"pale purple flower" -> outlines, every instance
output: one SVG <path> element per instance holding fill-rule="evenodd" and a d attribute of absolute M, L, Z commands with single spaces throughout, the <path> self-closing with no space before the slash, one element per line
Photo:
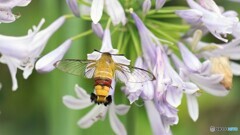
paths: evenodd
<path fill-rule="evenodd" d="M 155 89 L 157 97 L 158 99 L 166 90 L 166 98 L 171 105 L 175 107 L 177 107 L 181 102 L 182 94 L 182 90 L 184 89 L 188 89 L 188 85 L 194 85 L 183 81 L 177 73 L 172 67 L 168 59 L 168 57 L 157 37 L 152 34 L 146 27 L 137 15 L 133 12 L 132 15 L 133 19 L 134 19 L 140 35 L 142 47 L 143 49 L 143 55 L 144 59 L 147 63 L 148 68 L 152 71 L 154 71 L 155 76 L 156 74 L 157 85 Z"/>
<path fill-rule="evenodd" d="M 144 61 L 148 64 L 145 64 L 154 74 L 156 78 L 156 82 L 152 82 L 153 86 L 154 94 L 153 100 L 156 108 L 159 114 L 157 123 L 162 123 L 162 129 L 152 129 L 156 133 L 170 133 L 170 126 L 178 123 L 178 118 L 177 111 L 176 107 L 180 105 L 183 91 L 193 91 L 197 89 L 196 85 L 188 81 L 184 82 L 171 65 L 167 55 L 167 50 L 165 50 L 159 41 L 157 37 L 152 34 L 146 27 L 137 15 L 132 11 L 132 16 L 135 22 L 140 35 L 143 53 Z M 137 94 L 139 93 L 136 93 L 134 100 L 137 96 Z M 149 118 L 151 122 L 153 118 Z M 149 111 L 148 113 L 153 113 Z M 157 128 L 156 126 L 152 128 Z M 132 90 L 127 90 L 130 91 Z"/>
<path fill-rule="evenodd" d="M 144 1 L 142 5 L 143 14 L 146 15 L 150 9 L 151 7 L 151 0 L 144 0 Z"/>
<path fill-rule="evenodd" d="M 96 121 L 100 120 L 104 120 L 108 112 L 109 116 L 110 124 L 115 134 L 127 135 L 125 134 L 127 134 L 126 130 L 124 126 L 118 118 L 116 114 L 121 115 L 125 115 L 128 111 L 130 108 L 131 107 L 123 104 L 117 105 L 116 106 L 114 102 L 112 102 L 109 106 L 99 105 L 95 105 L 92 110 L 91 110 L 76 123 L 82 128 L 88 128 L 92 126 Z M 90 100 L 90 95 L 86 93 L 86 91 L 82 88 L 77 85 L 75 87 L 75 91 L 77 95 L 77 97 L 75 97 L 67 95 L 63 97 L 63 102 L 68 108 L 76 110 L 80 110 L 88 107 L 94 104 Z M 114 81 L 112 84 L 112 93 L 114 93 L 115 85 Z"/>
<path fill-rule="evenodd" d="M 66 2 L 75 16 L 78 17 L 80 17 L 80 12 L 78 2 L 77 0 L 66 0 Z"/>
<path fill-rule="evenodd" d="M 130 102 L 131 105 L 134 101 L 135 101 L 139 99 L 139 97 L 140 97 L 145 100 L 152 100 L 154 96 L 153 82 L 152 81 L 148 81 L 146 82 L 140 83 L 136 83 L 128 82 L 125 84 L 127 85 L 122 88 L 122 89 L 125 94 L 126 95 L 127 95 Z M 146 69 L 144 65 L 143 60 L 141 57 L 138 57 L 135 63 L 135 67 L 142 68 L 142 69 Z"/>
<path fill-rule="evenodd" d="M 164 123 L 162 122 L 164 122 L 162 117 L 161 114 L 160 115 L 154 104 L 152 101 L 144 101 L 145 106 L 147 113 L 150 123 L 152 130 L 154 135 L 170 135 L 172 134 L 170 130 L 168 131 L 164 130 L 167 128 L 164 127 Z"/>
<path fill-rule="evenodd" d="M 156 10 L 158 10 L 163 7 L 164 3 L 165 5 L 166 0 L 156 0 L 156 6 L 155 4 Z"/>
<path fill-rule="evenodd" d="M 209 32 L 215 36 L 217 38 L 225 42 L 229 41 L 228 40 L 224 38 L 227 34 L 231 34 L 235 33 L 233 32 L 236 27 L 239 20 L 236 16 L 232 16 L 226 15 L 223 13 L 221 13 L 221 12 L 217 5 L 211 0 L 203 1 L 202 0 L 200 4 L 197 3 L 193 0 L 187 0 L 187 1 L 189 5 L 192 9 L 186 10 L 180 10 L 176 11 L 177 14 L 188 22 L 192 25 L 193 25 L 194 29 L 203 29 L 203 30 L 207 28 Z"/>
<path fill-rule="evenodd" d="M 39 27 L 33 26 L 33 30 L 30 29 L 27 36 L 17 37 L 0 35 L 0 51 L 1 55 L 0 62 L 8 65 L 11 75 L 13 83 L 13 88 L 11 89 L 16 90 L 18 86 L 16 78 L 17 68 L 23 70 L 23 76 L 26 80 L 30 74 L 31 74 L 34 67 L 34 64 L 36 60 L 40 55 L 44 48 L 48 40 L 55 32 L 55 31 L 59 29 L 65 21 L 65 17 L 60 17 L 54 22 L 49 26 L 43 30 L 39 31 L 44 22 L 44 19 L 42 19 L 38 26 Z"/>
<path fill-rule="evenodd" d="M 210 63 L 208 60 L 203 63 L 200 62 L 198 58 L 194 55 L 181 43 L 178 44 L 183 60 L 185 66 L 186 66 L 185 70 L 181 70 L 183 79 L 185 77 L 189 78 L 202 89 L 207 92 L 213 95 L 218 96 L 225 96 L 227 95 L 229 91 L 224 88 L 220 83 L 223 78 L 223 76 L 218 74 L 211 74 L 210 69 Z"/>
<path fill-rule="evenodd" d="M 178 44 L 182 56 L 183 62 L 174 54 L 171 55 L 176 68 L 180 71 L 181 78 L 186 81 L 190 81 L 197 85 L 197 86 L 198 87 L 210 94 L 214 95 L 215 96 L 223 96 L 227 95 L 229 91 L 220 83 L 223 78 L 223 76 L 218 74 L 211 74 L 210 71 L 210 62 L 208 61 L 203 62 L 205 63 L 201 63 L 197 57 L 192 53 L 181 43 Z M 195 121 L 198 119 L 199 111 L 198 109 L 197 96 L 199 96 L 199 89 L 197 88 L 195 89 L 189 90 L 186 89 L 184 92 L 186 93 L 187 97 L 188 110 L 191 118 Z"/>
<path fill-rule="evenodd" d="M 91 15 L 90 13 L 91 18 L 94 23 L 98 23 L 102 17 L 103 9 L 105 9 L 107 13 L 110 17 L 114 25 L 121 23 L 124 25 L 125 25 L 127 20 L 125 16 L 125 13 L 123 8 L 118 0 L 93 0 L 92 2 L 91 11 Z"/>
<path fill-rule="evenodd" d="M 231 42 L 223 44 L 209 43 L 204 42 L 202 41 L 198 42 L 196 47 L 194 51 L 198 52 L 198 56 L 206 59 L 210 59 L 212 57 L 216 57 L 225 56 L 229 58 L 231 60 L 240 60 L 240 39 L 235 39 L 231 41 Z M 239 69 L 240 65 L 235 62 L 231 61 L 230 60 L 230 64 L 233 74 L 236 75 L 240 75 Z M 192 37 L 185 40 L 189 43 L 193 41 Z"/>
<path fill-rule="evenodd" d="M 69 39 L 67 40 L 58 47 L 41 58 L 36 62 L 35 69 L 39 72 L 44 73 L 49 72 L 56 68 L 54 65 L 56 62 L 62 59 L 64 55 L 70 47 L 72 42 L 72 41 L 73 40 Z"/>
<path fill-rule="evenodd" d="M 97 23 L 97 24 L 92 23 L 92 29 L 95 34 L 101 39 L 102 39 L 104 34 L 103 29 L 101 25 L 102 24 Z"/>
<path fill-rule="evenodd" d="M 28 5 L 31 1 L 32 0 L 0 0 L 0 23 L 9 23 L 13 22 L 19 17 L 18 15 L 14 15 L 12 12 L 12 10 L 13 8 L 18 6 L 19 7 L 23 7 Z"/>

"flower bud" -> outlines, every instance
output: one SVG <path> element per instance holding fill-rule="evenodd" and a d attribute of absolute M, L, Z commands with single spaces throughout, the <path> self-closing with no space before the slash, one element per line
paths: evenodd
<path fill-rule="evenodd" d="M 226 57 L 221 56 L 219 57 L 214 57 L 210 58 L 211 64 L 211 69 L 212 73 L 220 74 L 224 75 L 224 77 L 222 81 L 221 82 L 224 87 L 229 90 L 230 88 L 231 90 L 232 84 L 232 80 L 233 76 L 232 71 L 230 67 L 229 59 Z"/>

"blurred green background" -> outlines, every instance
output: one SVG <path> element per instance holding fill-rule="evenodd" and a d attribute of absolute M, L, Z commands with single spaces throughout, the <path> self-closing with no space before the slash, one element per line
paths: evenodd
<path fill-rule="evenodd" d="M 56 70 L 47 74 L 39 74 L 35 70 L 28 80 L 23 79 L 20 69 L 17 75 L 19 86 L 17 92 L 11 92 L 12 83 L 9 71 L 6 65 L 0 64 L 0 81 L 3 86 L 0 92 L 0 135 L 84 135 L 89 134 L 93 135 L 98 134 L 109 135 L 114 134 L 111 128 L 107 116 L 105 121 L 100 121 L 96 123 L 89 129 L 81 129 L 76 124 L 79 119 L 91 109 L 91 107 L 82 111 L 75 110 L 71 110 L 64 106 L 62 102 L 62 97 L 67 94 L 74 95 L 74 87 L 76 83 L 85 88 L 90 94 L 93 89 L 92 80 L 88 80 L 78 77 L 66 74 Z M 240 134 L 240 131 L 236 132 L 217 132 L 211 133 L 209 130 L 210 126 L 221 127 L 236 127 L 240 128 L 240 88 L 239 77 L 234 77 L 234 86 L 229 95 L 225 97 L 215 97 L 208 94 L 202 94 L 199 99 L 200 116 L 196 123 L 189 118 L 185 96 L 182 104 L 179 108 L 179 124 L 171 127 L 174 135 L 187 135 L 193 134 L 197 135 L 208 134 L 214 135 L 215 134 L 226 135 L 224 134 L 235 135 Z M 44 28 L 60 16 L 64 14 L 70 13 L 69 9 L 65 1 L 49 0 L 33 0 L 28 7 L 20 8 L 15 8 L 14 13 L 21 13 L 22 16 L 16 22 L 8 24 L 0 24 L 0 34 L 6 35 L 19 36 L 27 34 L 27 30 L 33 26 L 38 24 L 41 18 L 47 19 Z M 128 114 L 120 117 L 130 135 L 143 135 L 152 134 L 144 107 L 138 107 L 133 104 Z M 90 22 L 85 22 L 80 19 L 73 18 L 68 20 L 53 36 L 49 41 L 46 48 L 43 53 L 44 54 L 55 48 L 68 38 L 90 29 Z M 100 48 L 101 42 L 96 36 L 91 35 L 74 42 L 72 46 L 64 58 L 78 58 L 85 59 L 87 53 Z M 220 5 L 223 5 L 227 9 L 239 10 L 240 3 L 235 3 L 221 0 L 216 2 Z M 118 90 L 115 94 L 117 104 L 122 103 L 129 103 L 124 95 Z M 186 5 L 185 1 L 173 1 L 167 4 Z"/>

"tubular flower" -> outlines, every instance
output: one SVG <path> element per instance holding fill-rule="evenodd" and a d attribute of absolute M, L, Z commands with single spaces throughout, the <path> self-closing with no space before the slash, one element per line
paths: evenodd
<path fill-rule="evenodd" d="M 110 17 L 114 25 L 121 23 L 124 25 L 126 24 L 127 19 L 126 19 L 123 7 L 121 5 L 118 0 L 93 0 L 92 2 L 91 9 L 91 13 L 90 15 L 92 20 L 95 24 L 99 22 L 102 16 L 103 10 L 104 9 L 105 9 L 107 13 Z"/>
<path fill-rule="evenodd" d="M 14 15 L 11 10 L 15 7 L 17 6 L 22 7 L 26 6 L 32 1 L 30 0 L 1 0 L 0 3 L 0 23 L 10 23 L 15 21 L 19 16 L 20 15 Z"/>
<path fill-rule="evenodd" d="M 140 97 L 145 100 L 152 100 L 154 96 L 154 94 L 153 83 L 150 81 L 146 81 L 148 82 L 140 83 L 134 83 L 130 82 L 126 83 L 126 86 L 122 88 L 123 92 L 127 95 L 128 95 L 128 99 L 129 99 L 131 105 L 134 101 L 135 101 L 139 99 L 139 97 Z M 142 68 L 142 69 L 146 69 L 145 67 L 146 65 L 144 63 L 142 58 L 140 57 L 138 57 L 135 63 L 135 67 Z"/>
<path fill-rule="evenodd" d="M 66 2 L 75 16 L 78 17 L 80 17 L 80 12 L 77 0 L 66 0 Z"/>
<path fill-rule="evenodd" d="M 236 28 L 239 21 L 239 20 L 236 16 L 230 15 L 229 16 L 227 12 L 223 13 L 222 13 L 214 1 L 210 0 L 200 1 L 200 5 L 193 0 L 187 0 L 187 1 L 189 5 L 192 9 L 186 10 L 180 10 L 176 11 L 177 14 L 188 22 L 192 25 L 193 25 L 194 29 L 199 28 L 204 30 L 206 29 L 217 38 L 225 42 L 229 41 L 228 40 L 224 38 L 228 34 L 232 34 L 236 33 L 234 32 Z M 235 11 L 235 15 L 237 14 Z"/>
<path fill-rule="evenodd" d="M 160 118 L 164 128 L 164 133 L 170 133 L 170 126 L 178 123 L 178 118 L 177 111 L 176 107 L 180 105 L 182 97 L 183 90 L 195 90 L 197 86 L 189 82 L 184 82 L 171 65 L 165 50 L 159 41 L 158 38 L 153 35 L 146 27 L 137 15 L 132 11 L 132 16 L 138 29 L 140 35 L 143 53 L 143 57 L 146 62 L 146 66 L 153 72 L 157 81 L 151 82 L 153 87 L 154 95 L 153 100 L 155 104 L 156 109 L 159 113 Z M 140 90 L 135 90 L 138 87 L 134 87 L 136 88 L 132 90 L 138 92 Z M 137 99 L 135 94 L 134 99 Z"/>
<path fill-rule="evenodd" d="M 70 47 L 72 42 L 72 41 L 73 40 L 69 39 L 67 40 L 57 48 L 52 51 L 41 58 L 36 62 L 35 69 L 39 72 L 44 73 L 49 72 L 56 68 L 54 65 L 56 62 L 62 59 L 64 55 Z"/>
<path fill-rule="evenodd" d="M 186 93 L 189 113 L 192 119 L 195 121 L 198 119 L 198 115 L 199 115 L 198 109 L 197 96 L 199 96 L 199 91 L 198 87 L 210 94 L 211 94 L 215 96 L 224 96 L 228 94 L 228 90 L 221 84 L 222 79 L 223 81 L 223 76 L 220 74 L 213 74 L 210 72 L 211 70 L 210 62 L 208 61 L 203 62 L 205 63 L 201 63 L 196 56 L 189 51 L 182 43 L 179 43 L 178 45 L 182 56 L 183 62 L 174 54 L 171 54 L 171 55 L 176 68 L 177 66 L 179 71 L 180 71 L 180 75 L 183 80 L 192 82 L 198 86 L 195 89 L 189 90 L 186 89 L 184 92 Z"/>
<path fill-rule="evenodd" d="M 26 80 L 32 72 L 36 60 L 40 55 L 45 47 L 48 40 L 54 33 L 63 24 L 65 20 L 65 17 L 60 17 L 54 22 L 49 26 L 43 30 L 40 31 L 41 26 L 42 26 L 45 20 L 43 18 L 37 27 L 35 26 L 34 25 L 33 30 L 29 30 L 28 35 L 20 37 L 17 37 L 0 35 L 0 52 L 2 55 L 0 59 L 0 62 L 8 65 L 12 79 L 13 84 L 12 89 L 15 90 L 19 87 L 18 86 L 16 78 L 17 68 L 23 70 L 23 76 Z"/>
<path fill-rule="evenodd" d="M 107 52 L 111 54 L 117 54 L 119 50 L 113 49 L 111 41 L 111 37 L 109 29 L 106 29 L 104 32 L 102 44 L 102 46 L 100 50 L 100 52 L 98 52 L 94 51 L 93 53 L 87 55 L 89 61 L 90 60 L 97 60 L 101 57 L 102 53 L 101 52 Z M 112 55 L 112 58 L 114 62 L 119 63 L 126 65 L 130 65 L 130 59 L 129 61 L 126 57 L 117 55 Z"/>
<path fill-rule="evenodd" d="M 240 48 L 240 39 L 235 39 L 231 41 L 231 42 L 223 44 L 210 43 L 202 42 L 204 41 L 197 42 L 196 46 L 194 51 L 198 52 L 198 56 L 206 59 L 210 59 L 213 57 L 225 57 L 229 58 L 230 62 L 229 61 L 230 67 L 231 69 L 233 74 L 239 76 L 240 74 L 239 70 L 240 66 L 240 65 L 233 61 L 230 60 L 240 60 L 240 52 L 239 54 Z M 193 42 L 194 40 L 193 38 L 189 38 L 185 40 L 188 43 Z"/>
<path fill-rule="evenodd" d="M 127 133 L 125 128 L 119 119 L 118 119 L 116 114 L 121 115 L 125 115 L 128 111 L 130 108 L 130 106 L 124 105 L 123 104 L 117 105 L 116 106 L 114 102 L 108 106 L 101 105 L 97 105 L 93 107 L 93 109 L 79 120 L 77 124 L 82 128 L 88 128 L 92 126 L 96 121 L 100 120 L 104 120 L 108 112 L 110 123 L 112 128 L 116 135 L 117 134 L 126 135 Z M 68 108 L 76 110 L 80 110 L 88 107 L 94 104 L 90 101 L 90 95 L 86 93 L 86 91 L 82 88 L 77 85 L 75 87 L 75 91 L 77 95 L 77 98 L 72 96 L 67 95 L 63 97 L 63 102 Z M 112 83 L 112 95 L 114 94 L 115 84 L 116 83 Z"/>

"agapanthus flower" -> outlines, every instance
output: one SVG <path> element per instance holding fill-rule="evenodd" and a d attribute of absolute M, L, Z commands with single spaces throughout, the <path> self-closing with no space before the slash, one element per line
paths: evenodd
<path fill-rule="evenodd" d="M 104 120 L 108 112 L 109 116 L 110 124 L 115 134 L 127 135 L 125 134 L 127 134 L 126 130 L 124 126 L 119 119 L 118 119 L 116 114 L 121 115 L 125 115 L 128 111 L 130 108 L 131 107 L 123 104 L 117 105 L 116 106 L 114 102 L 112 102 L 109 106 L 99 105 L 95 105 L 91 111 L 89 112 L 84 116 L 77 122 L 80 127 L 83 128 L 88 128 L 92 126 L 96 121 L 100 120 Z M 77 98 L 72 96 L 67 95 L 63 97 L 63 102 L 67 107 L 71 109 L 80 110 L 88 107 L 94 104 L 90 101 L 90 95 L 86 93 L 86 91 L 82 88 L 77 85 L 75 87 L 75 91 L 77 95 Z M 112 85 L 111 93 L 113 97 L 113 95 L 115 90 L 115 82 L 113 82 Z"/>
<path fill-rule="evenodd" d="M 240 52 L 239 54 L 240 48 L 240 39 L 235 39 L 231 41 L 231 42 L 223 44 L 209 43 L 201 41 L 197 42 L 197 44 L 195 48 L 194 49 L 195 52 L 197 52 L 198 56 L 203 58 L 208 59 L 215 57 L 225 57 L 229 58 L 230 62 L 230 66 L 234 75 L 238 75 L 239 77 L 240 73 L 239 70 L 240 66 L 239 64 L 230 60 L 240 60 Z M 185 40 L 188 43 L 193 42 L 194 39 L 193 38 L 189 38 Z"/>
<path fill-rule="evenodd" d="M 66 2 L 75 16 L 80 17 L 80 12 L 78 2 L 77 0 L 66 0 Z"/>
<path fill-rule="evenodd" d="M 36 62 L 35 68 L 38 72 L 43 73 L 49 72 L 53 70 L 54 68 L 55 70 L 55 68 L 54 64 L 58 61 L 61 60 L 70 47 L 72 42 L 72 41 L 73 40 L 69 39 L 67 40 L 58 47 L 41 58 Z"/>
<path fill-rule="evenodd" d="M 91 18 L 94 23 L 98 23 L 102 17 L 103 9 L 105 9 L 107 13 L 110 17 L 114 25 L 121 23 L 124 25 L 126 24 L 127 19 L 126 19 L 124 10 L 122 6 L 118 0 L 94 0 L 92 1 L 91 10 L 91 15 L 90 13 Z"/>
<path fill-rule="evenodd" d="M 97 60 L 101 57 L 102 53 L 101 52 L 107 52 L 111 54 L 116 54 L 118 53 L 118 50 L 114 49 L 113 49 L 111 41 L 111 35 L 109 30 L 108 28 L 106 29 L 105 30 L 103 35 L 102 46 L 100 50 L 100 52 L 94 51 L 93 53 L 87 55 L 87 59 L 90 60 Z M 115 63 L 118 63 L 126 65 L 130 65 L 130 60 L 128 60 L 125 56 L 113 55 L 112 56 L 112 58 Z M 100 31 L 98 35 L 102 35 Z"/>
<path fill-rule="evenodd" d="M 0 23 L 10 23 L 15 21 L 19 16 L 20 15 L 14 15 L 11 10 L 15 7 L 20 6 L 18 7 L 23 7 L 28 5 L 31 1 L 32 0 L 0 0 Z"/>
<path fill-rule="evenodd" d="M 126 86 L 122 87 L 123 93 L 124 91 L 125 95 L 127 95 L 130 102 L 130 104 L 131 104 L 137 100 L 138 100 L 140 96 L 143 100 L 152 100 L 154 96 L 154 92 L 153 85 L 152 81 L 148 81 L 146 82 L 140 83 L 136 83 L 130 82 L 126 83 Z M 142 57 L 138 57 L 135 63 L 135 67 L 142 68 L 142 69 L 146 69 L 146 63 L 145 65 Z"/>
<path fill-rule="evenodd" d="M 143 5 L 142 3 L 143 14 L 146 15 L 149 10 L 150 10 L 152 2 L 151 4 L 151 0 L 144 0 Z M 166 0 L 156 0 L 155 3 L 155 9 L 158 10 L 163 7 L 164 3 L 165 5 Z"/>
<path fill-rule="evenodd" d="M 156 78 L 156 82 L 150 82 L 153 83 L 154 95 L 153 100 L 155 104 L 155 106 L 159 113 L 161 120 L 162 125 L 163 123 L 164 131 L 162 132 L 168 133 L 170 132 L 169 127 L 170 129 L 170 125 L 173 125 L 178 123 L 178 118 L 176 106 L 177 107 L 180 105 L 182 97 L 183 90 L 195 90 L 197 87 L 193 84 L 189 82 L 184 82 L 171 65 L 167 55 L 167 52 L 162 45 L 157 37 L 149 31 L 137 15 L 133 12 L 132 11 L 132 16 L 135 22 L 138 29 L 140 35 L 143 53 L 143 57 L 147 64 L 146 65 L 154 74 Z"/>
<path fill-rule="evenodd" d="M 197 85 L 200 88 L 208 93 L 213 95 L 216 96 L 224 96 L 228 94 L 228 90 L 220 83 L 223 78 L 224 77 L 220 74 L 214 74 L 210 72 L 210 67 L 211 69 L 210 62 L 208 61 L 203 62 L 205 63 L 201 63 L 197 57 L 192 53 L 181 43 L 178 44 L 182 56 L 183 62 L 174 54 L 171 55 L 176 67 L 177 67 L 180 72 L 181 78 L 182 78 L 186 81 L 190 81 Z M 199 114 L 198 109 L 197 96 L 199 96 L 199 89 L 192 90 L 194 91 L 185 90 L 185 92 L 187 96 L 187 100 L 189 113 L 192 119 L 195 121 L 197 120 Z"/>
<path fill-rule="evenodd" d="M 231 14 L 234 13 L 235 15 L 228 15 L 229 11 L 222 13 L 218 6 L 216 4 L 213 0 L 204 0 L 206 1 L 200 0 L 198 5 L 194 0 L 187 0 L 188 4 L 192 8 L 188 10 L 180 10 L 176 11 L 177 14 L 184 19 L 193 26 L 194 30 L 199 29 L 203 29 L 204 32 L 206 29 L 217 38 L 225 42 L 229 41 L 225 38 L 227 34 L 233 34 L 236 27 L 239 21 L 240 20 L 236 17 L 237 13 L 231 10 Z"/>
<path fill-rule="evenodd" d="M 46 45 L 48 40 L 54 33 L 57 30 L 61 27 L 65 20 L 65 17 L 60 17 L 54 22 L 49 26 L 43 30 L 39 31 L 42 26 L 45 20 L 43 18 L 37 27 L 33 25 L 33 30 L 30 29 L 27 36 L 17 37 L 0 35 L 0 51 L 1 55 L 0 62 L 7 64 L 9 68 L 12 79 L 13 84 L 12 89 L 15 90 L 18 88 L 17 80 L 16 78 L 17 68 L 23 70 L 23 76 L 26 80 L 32 72 L 35 62 L 42 52 Z"/>

